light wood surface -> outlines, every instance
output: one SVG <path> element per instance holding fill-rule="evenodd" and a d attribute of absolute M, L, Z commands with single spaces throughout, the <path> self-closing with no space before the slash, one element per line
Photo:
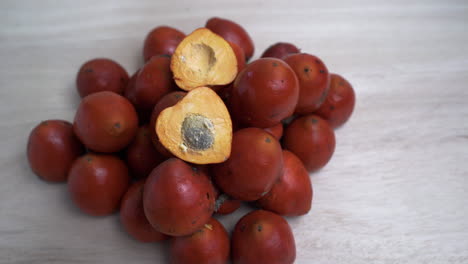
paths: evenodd
<path fill-rule="evenodd" d="M 74 83 L 78 67 L 86 60 L 96 57 L 109 57 L 119 61 L 131 74 L 142 63 L 141 50 L 144 37 L 153 27 L 163 24 L 174 26 L 188 33 L 204 24 L 209 17 L 216 15 L 238 21 L 251 33 L 256 45 L 255 58 L 269 45 L 278 41 L 291 41 L 306 51 L 321 57 L 331 71 L 342 74 L 354 85 L 357 95 L 357 106 L 350 122 L 336 131 L 337 143 L 336 153 L 327 167 L 311 176 L 315 193 L 312 210 L 307 216 L 288 219 L 296 237 L 298 263 L 468 263 L 468 1 L 403 0 L 303 1 L 214 1 L 107 1 L 35 1 L 1 0 L 0 5 L 0 143 L 0 263 L 163 263 L 167 260 L 166 245 L 136 243 L 121 230 L 117 216 L 94 218 L 80 213 L 70 201 L 64 184 L 48 184 L 40 180 L 30 171 L 25 157 L 26 143 L 29 132 L 39 121 L 54 118 L 72 120 L 79 100 Z M 249 208 L 244 208 L 232 216 L 220 218 L 229 230 Z"/>

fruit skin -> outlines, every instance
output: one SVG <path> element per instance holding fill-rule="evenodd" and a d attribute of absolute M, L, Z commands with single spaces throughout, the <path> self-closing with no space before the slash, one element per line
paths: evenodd
<path fill-rule="evenodd" d="M 311 208 L 313 193 L 310 177 L 301 160 L 291 152 L 283 149 L 283 154 L 284 166 L 283 173 L 277 182 L 273 186 L 269 193 L 268 193 L 257 201 L 257 204 L 260 208 L 274 212 L 280 215 L 289 216 L 294 216 L 307 214 Z"/>
<path fill-rule="evenodd" d="M 29 164 L 33 172 L 45 181 L 56 182 L 63 182 L 67 180 L 69 170 L 74 160 L 80 156 L 84 149 L 82 145 L 74 134 L 72 124 L 66 121 L 60 120 L 46 120 L 37 125 L 31 132 L 28 139 L 27 148 L 27 156 Z"/>
<path fill-rule="evenodd" d="M 213 165 L 212 169 L 214 181 L 221 190 L 230 196 L 238 200 L 249 201 L 257 200 L 268 192 L 276 181 L 281 175 L 283 167 L 283 157 L 281 151 L 281 146 L 277 140 L 271 135 L 263 130 L 258 128 L 245 128 L 234 133 L 233 137 L 231 155 L 229 159 L 222 163 Z"/>
<path fill-rule="evenodd" d="M 131 173 L 133 177 L 139 178 L 143 178 L 148 176 L 155 167 L 165 160 L 165 157 L 158 152 L 154 147 L 151 140 L 151 136 L 150 129 L 148 125 L 144 125 L 138 129 L 136 136 L 132 143 L 128 147 L 126 153 L 126 160 Z"/>
<path fill-rule="evenodd" d="M 226 41 L 232 42 L 236 44 L 244 50 L 245 56 L 245 60 L 248 61 L 252 56 L 254 52 L 254 44 L 251 38 L 244 28 L 238 24 L 232 21 L 223 18 L 213 17 L 208 20 L 205 27 L 224 38 Z"/>
<path fill-rule="evenodd" d="M 142 125 L 146 124 L 149 122 L 150 114 L 147 110 L 143 110 L 136 108 L 135 104 L 132 102 L 136 102 L 136 95 L 137 95 L 135 87 L 136 80 L 140 69 L 138 69 L 130 78 L 124 92 L 124 97 L 128 99 L 134 106 L 138 116 L 139 124 Z"/>
<path fill-rule="evenodd" d="M 329 126 L 328 122 L 316 115 L 307 115 L 294 120 L 290 125 L 286 127 L 283 139 L 283 147 L 291 151 L 301 160 L 308 171 L 311 172 L 315 171 L 325 166 L 329 161 L 334 153 L 335 145 L 335 137 L 333 129 Z"/>
<path fill-rule="evenodd" d="M 158 102 L 153 109 L 151 115 L 149 127 L 150 127 L 150 134 L 152 143 L 159 153 L 168 158 L 173 157 L 175 156 L 167 150 L 161 143 L 156 133 L 155 126 L 156 128 L 156 122 L 159 115 L 165 108 L 171 107 L 178 103 L 187 93 L 182 91 L 176 91 L 165 95 Z"/>
<path fill-rule="evenodd" d="M 337 74 L 331 74 L 331 78 L 330 87 L 327 95 L 323 103 L 320 107 L 315 113 L 325 119 L 334 129 L 346 123 L 352 114 L 355 104 L 355 94 L 354 90 L 352 86 L 346 79 L 341 76 Z"/>
<path fill-rule="evenodd" d="M 229 42 L 230 45 L 234 52 L 236 56 L 237 61 L 237 65 L 238 73 L 240 73 L 246 66 L 245 54 L 243 50 L 240 46 L 235 43 L 231 42 Z"/>
<path fill-rule="evenodd" d="M 170 57 L 165 55 L 152 57 L 138 72 L 134 81 L 134 85 L 129 87 L 126 91 L 126 96 L 139 112 L 146 113 L 146 116 L 149 116 L 156 103 L 166 94 L 177 89 L 173 80 L 173 76 L 170 67 Z"/>
<path fill-rule="evenodd" d="M 162 241 L 168 239 L 169 237 L 155 230 L 150 224 L 146 218 L 145 214 L 144 214 L 142 197 L 145 180 L 140 180 L 130 186 L 123 198 L 121 202 L 120 211 L 120 221 L 123 227 L 127 233 L 137 240 L 144 243 L 148 243 Z"/>
<path fill-rule="evenodd" d="M 143 195 L 143 201 L 145 214 L 148 220 L 155 229 L 162 233 L 173 236 L 182 236 L 191 234 L 202 227 L 207 223 L 213 213 L 215 198 L 214 189 L 208 176 L 200 170 L 193 168 L 188 164 L 179 159 L 172 158 L 162 163 L 152 171 L 145 184 Z"/>
<path fill-rule="evenodd" d="M 272 45 L 265 50 L 261 57 L 261 58 L 270 57 L 281 59 L 282 59 L 291 54 L 300 53 L 300 49 L 299 49 L 294 45 L 290 43 L 284 42 L 279 42 Z"/>
<path fill-rule="evenodd" d="M 216 197 L 215 206 L 215 213 L 223 215 L 227 215 L 232 213 L 238 209 L 239 209 L 241 205 L 241 201 L 236 199 L 231 198 L 231 197 L 226 194 L 221 192 L 219 189 L 215 187 L 215 193 Z"/>
<path fill-rule="evenodd" d="M 90 94 L 103 91 L 110 91 L 119 94 L 123 94 L 129 78 L 128 74 L 124 68 L 119 64 L 112 60 L 104 58 L 97 58 L 86 62 L 81 67 L 77 75 L 76 82 L 78 92 L 81 97 L 84 97 Z"/>
<path fill-rule="evenodd" d="M 84 212 L 90 215 L 97 216 L 103 216 L 112 214 L 119 208 L 120 202 L 128 187 L 130 178 L 127 167 L 123 161 L 112 155 L 96 154 L 86 154 L 75 161 L 70 170 L 68 180 L 68 189 L 73 202 Z"/>
<path fill-rule="evenodd" d="M 149 61 L 153 56 L 160 55 L 172 55 L 180 42 L 185 38 L 185 34 L 178 30 L 174 28 L 166 26 L 160 26 L 153 29 L 147 36 L 144 42 L 143 55 L 145 62 Z"/>
<path fill-rule="evenodd" d="M 255 264 L 259 263 L 282 264 L 293 264 L 296 257 L 296 250 L 294 237 L 291 228 L 285 219 L 278 215 L 268 211 L 262 210 L 257 210 L 249 213 L 241 218 L 236 225 L 232 234 L 231 244 L 232 264 Z"/>
<path fill-rule="evenodd" d="M 206 264 L 223 264 L 228 263 L 230 254 L 230 245 L 229 234 L 220 222 L 213 218 L 210 218 L 209 222 L 204 226 L 191 235 L 173 238 L 171 242 L 170 251 L 170 263 L 173 264 L 201 263 Z"/>
<path fill-rule="evenodd" d="M 329 87 L 330 77 L 328 70 L 324 63 L 316 56 L 304 53 L 297 54 L 292 54 L 284 58 L 284 61 L 293 69 L 297 76 L 299 81 L 299 99 L 295 111 L 298 114 L 309 114 L 318 109 L 325 98 L 328 87 Z"/>
<path fill-rule="evenodd" d="M 284 131 L 283 125 L 284 124 L 280 123 L 276 125 L 271 127 L 265 128 L 264 129 L 264 130 L 272 135 L 278 140 L 280 140 L 283 134 L 283 129 Z"/>
<path fill-rule="evenodd" d="M 110 153 L 119 151 L 128 145 L 133 139 L 138 128 L 138 119 L 136 111 L 130 102 L 122 96 L 107 91 L 92 94 L 83 98 L 76 112 L 74 123 L 74 131 L 77 136 L 86 147 L 97 152 Z"/>
<path fill-rule="evenodd" d="M 242 123 L 245 126 L 250 126 L 264 128 L 273 126 L 279 123 L 284 119 L 292 115 L 298 101 L 299 93 L 299 84 L 295 73 L 286 63 L 281 60 L 274 58 L 263 58 L 250 63 L 237 77 L 231 90 L 230 103 L 231 109 L 235 119 Z"/>

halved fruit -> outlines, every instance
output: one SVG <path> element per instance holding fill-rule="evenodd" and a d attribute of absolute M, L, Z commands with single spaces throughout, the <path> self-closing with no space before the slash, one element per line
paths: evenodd
<path fill-rule="evenodd" d="M 201 87 L 191 91 L 181 100 L 177 104 L 162 111 L 157 120 L 155 129 L 160 141 L 166 149 L 179 158 L 188 162 L 199 164 L 221 163 L 228 159 L 231 152 L 232 130 L 232 122 L 228 111 L 224 103 L 218 95 L 212 89 L 205 87 Z"/>
<path fill-rule="evenodd" d="M 171 69 L 174 75 L 174 80 L 179 87 L 184 90 L 189 91 L 198 87 L 229 84 L 234 80 L 237 74 L 237 61 L 235 53 L 229 43 L 221 37 L 206 28 L 199 28 L 183 39 L 176 49 L 171 60 Z"/>

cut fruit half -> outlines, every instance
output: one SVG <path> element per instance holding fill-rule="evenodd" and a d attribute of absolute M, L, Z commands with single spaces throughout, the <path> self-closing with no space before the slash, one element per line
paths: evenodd
<path fill-rule="evenodd" d="M 228 159 L 231 152 L 232 130 L 232 122 L 227 109 L 220 97 L 211 89 L 207 87 L 201 87 L 191 91 L 175 105 L 164 110 L 160 114 L 157 120 L 155 129 L 160 141 L 164 147 L 177 157 L 190 163 L 201 164 L 221 163 Z"/>
<path fill-rule="evenodd" d="M 176 49 L 171 60 L 171 69 L 174 75 L 174 80 L 179 87 L 184 90 L 189 91 L 198 87 L 229 84 L 234 80 L 237 74 L 237 61 L 235 53 L 229 43 L 221 37 L 206 28 L 199 28 L 183 39 Z"/>

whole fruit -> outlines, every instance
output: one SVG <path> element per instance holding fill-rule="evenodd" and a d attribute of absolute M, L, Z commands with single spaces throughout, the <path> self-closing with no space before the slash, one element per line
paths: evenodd
<path fill-rule="evenodd" d="M 350 117 L 354 109 L 355 103 L 355 93 L 353 88 L 349 82 L 344 78 L 337 74 L 331 74 L 331 79 L 330 86 L 327 97 L 323 103 L 320 107 L 315 113 L 325 119 L 334 129 L 344 124 Z"/>
<path fill-rule="evenodd" d="M 283 143 L 284 148 L 289 150 L 295 154 L 303 163 L 306 168 L 309 172 L 315 171 L 325 166 L 329 161 L 334 153 L 335 145 L 335 137 L 333 129 L 329 126 L 328 122 L 316 115 L 309 115 L 295 119 L 292 123 L 287 126 L 284 134 Z"/>
<path fill-rule="evenodd" d="M 160 26 L 153 29 L 147 36 L 144 42 L 143 55 L 145 62 L 149 61 L 153 56 L 162 55 L 172 55 L 178 45 L 184 38 L 185 34 L 178 30 L 174 28 L 166 26 Z"/>
<path fill-rule="evenodd" d="M 254 44 L 251 38 L 244 28 L 238 24 L 230 20 L 225 19 L 216 17 L 213 17 L 208 20 L 205 26 L 207 28 L 219 35 L 228 41 L 234 43 L 244 50 L 245 57 L 245 61 L 249 60 L 252 56 L 254 52 Z"/>
<path fill-rule="evenodd" d="M 176 237 L 172 239 L 170 247 L 170 263 L 173 264 L 201 263 L 206 264 L 223 264 L 228 263 L 230 254 L 230 247 L 229 234 L 220 222 L 213 218 L 211 218 L 203 227 L 188 236 Z"/>
<path fill-rule="evenodd" d="M 166 55 L 159 55 L 151 58 L 136 74 L 134 82 L 132 86 L 127 87 L 126 96 L 139 112 L 145 113 L 148 117 L 155 105 L 164 95 L 176 89 L 176 86 L 173 80 L 173 76 L 170 67 L 170 57 Z"/>
<path fill-rule="evenodd" d="M 232 258 L 233 264 L 256 264 L 260 263 L 279 264 L 293 264 L 296 256 L 296 250 L 294 237 L 290 227 L 286 220 L 280 216 L 271 212 L 262 210 L 257 210 L 249 213 L 241 218 L 236 225 L 232 234 L 231 244 L 232 252 Z"/>
<path fill-rule="evenodd" d="M 275 58 L 282 59 L 291 54 L 299 53 L 300 51 L 296 46 L 290 43 L 283 42 L 279 42 L 272 45 L 265 50 L 261 57 L 263 58 L 267 57 L 271 57 Z"/>
<path fill-rule="evenodd" d="M 92 94 L 83 98 L 77 110 L 74 121 L 74 131 L 77 136 L 86 147 L 97 152 L 111 153 L 119 151 L 128 145 L 133 139 L 138 128 L 138 119 L 136 111 L 130 102 L 125 98 L 115 93 L 106 91 Z"/>
<path fill-rule="evenodd" d="M 126 151 L 126 161 L 129 167 L 131 173 L 133 177 L 139 178 L 143 178 L 148 176 L 153 169 L 163 161 L 166 159 L 154 148 L 151 139 L 151 135 L 150 130 L 148 124 L 139 128 L 136 136 L 132 143 L 128 147 Z"/>
<path fill-rule="evenodd" d="M 61 182 L 66 181 L 70 167 L 75 160 L 84 150 L 82 145 L 74 134 L 72 124 L 66 121 L 60 120 L 46 120 L 37 125 L 30 133 L 27 146 L 27 156 L 30 166 L 34 173 L 44 180 L 52 182 Z"/>
<path fill-rule="evenodd" d="M 299 91 L 299 84 L 295 73 L 286 63 L 281 60 L 274 58 L 263 58 L 255 61 L 247 65 L 245 69 L 238 75 L 231 90 L 230 105 L 234 118 L 246 126 L 250 126 L 264 128 L 276 125 L 286 118 L 292 115 L 298 101 Z"/>
<path fill-rule="evenodd" d="M 270 191 L 273 185 L 280 176 L 283 168 L 283 158 L 280 144 L 274 137 L 262 129 L 256 128 L 247 128 L 236 131 L 233 136 L 231 155 L 227 161 L 219 164 L 214 164 L 212 168 L 213 178 L 217 185 L 222 191 L 236 199 L 247 201 L 257 200 Z"/>
<path fill-rule="evenodd" d="M 281 215 L 290 216 L 303 215 L 309 212 L 311 208 L 312 198 L 313 195 L 312 186 L 309 175 L 302 162 L 299 158 L 291 152 L 283 149 L 283 154 L 284 166 L 283 173 L 277 182 L 273 186 L 269 193 L 268 193 L 257 201 L 257 204 L 263 209 L 271 211 Z"/>
<path fill-rule="evenodd" d="M 169 237 L 155 230 L 148 221 L 144 213 L 142 197 L 143 190 L 144 184 L 144 180 L 140 180 L 132 185 L 128 190 L 124 196 L 121 202 L 120 213 L 120 220 L 123 226 L 127 233 L 137 240 L 144 243 L 148 243 L 161 241 L 167 239 Z"/>
<path fill-rule="evenodd" d="M 326 66 L 318 57 L 304 53 L 290 55 L 284 58 L 284 61 L 293 69 L 299 80 L 299 99 L 294 113 L 301 114 L 308 114 L 318 109 L 325 98 L 327 90 L 329 86 L 330 75 Z"/>
<path fill-rule="evenodd" d="M 102 216 L 114 213 L 119 207 L 121 199 L 127 190 L 130 178 L 127 167 L 123 161 L 112 155 L 94 154 L 88 154 L 81 157 L 74 162 L 70 170 L 68 180 L 68 189 L 73 202 L 85 213 L 95 216 Z"/>
<path fill-rule="evenodd" d="M 89 61 L 82 65 L 77 75 L 76 82 L 78 92 L 81 97 L 84 97 L 90 94 L 103 91 L 110 91 L 119 94 L 123 94 L 129 78 L 128 74 L 122 66 L 116 62 L 112 60 L 104 58 L 98 58 Z"/>
<path fill-rule="evenodd" d="M 162 233 L 173 236 L 182 236 L 191 234 L 205 225 L 209 220 L 214 210 L 215 196 L 214 189 L 208 176 L 201 170 L 192 167 L 188 164 L 181 160 L 176 158 L 172 158 L 160 164 L 152 171 L 145 184 L 143 195 L 143 202 L 145 214 L 148 220 L 155 229 Z"/>

